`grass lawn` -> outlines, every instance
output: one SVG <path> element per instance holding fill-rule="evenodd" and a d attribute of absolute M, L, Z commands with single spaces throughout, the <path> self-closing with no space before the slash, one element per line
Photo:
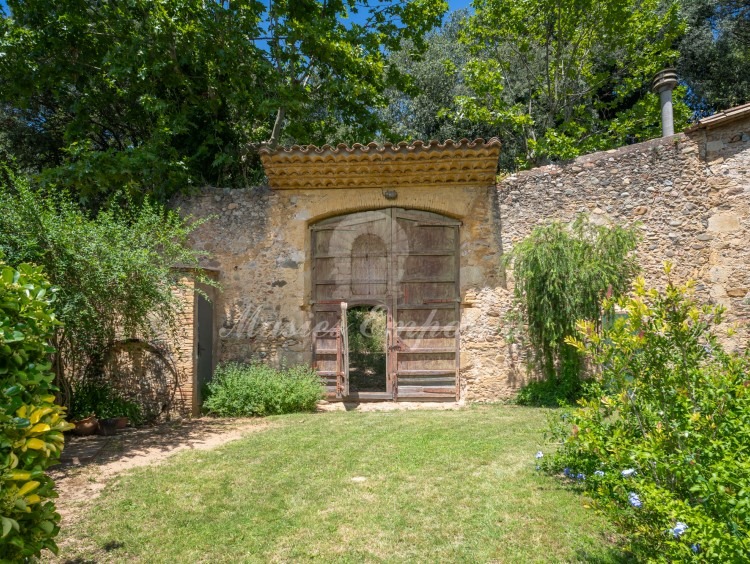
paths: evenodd
<path fill-rule="evenodd" d="M 534 453 L 542 447 L 545 411 L 511 406 L 474 407 L 458 411 L 344 412 L 274 417 L 272 427 L 212 451 L 181 453 L 159 466 L 136 470 L 121 477 L 93 502 L 86 519 L 62 531 L 69 539 L 61 559 L 140 562 L 253 562 L 310 560 L 356 562 L 369 561 L 474 562 L 624 562 L 612 540 L 612 528 L 594 512 L 583 507 L 584 499 L 535 470 Z"/>

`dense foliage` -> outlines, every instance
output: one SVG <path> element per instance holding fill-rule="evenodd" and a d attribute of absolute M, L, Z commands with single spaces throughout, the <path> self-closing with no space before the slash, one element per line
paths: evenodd
<path fill-rule="evenodd" d="M 51 499 L 55 497 L 54 483 L 45 473 L 46 468 L 58 461 L 64 443 L 63 432 L 71 426 L 64 421 L 64 408 L 55 404 L 53 380 L 49 358 L 53 350 L 47 343 L 59 325 L 52 308 L 56 291 L 46 279 L 41 268 L 25 264 L 19 265 L 17 270 L 0 261 L 0 561 L 18 562 L 33 556 L 38 556 L 43 549 L 58 550 L 53 538 L 58 534 L 60 518 Z"/>
<path fill-rule="evenodd" d="M 403 40 L 420 49 L 424 33 L 439 23 L 447 6 L 444 0 L 274 0 L 270 1 L 136 0 L 125 2 L 100 2 L 73 0 L 8 0 L 8 13 L 0 22 L 0 102 L 4 147 L 26 171 L 44 171 L 44 179 L 66 187 L 91 206 L 123 187 L 163 198 L 197 184 L 243 185 L 259 181 L 259 163 L 247 144 L 281 140 L 282 128 L 287 131 L 285 139 L 319 143 L 328 140 L 362 141 L 375 135 L 379 123 L 373 108 L 384 103 L 383 92 L 387 86 L 400 83 L 399 76 L 387 68 L 384 51 L 398 51 Z"/>
<path fill-rule="evenodd" d="M 456 98 L 471 94 L 463 75 L 464 68 L 472 58 L 469 46 L 460 41 L 461 32 L 468 20 L 468 11 L 462 10 L 453 13 L 442 28 L 430 33 L 426 38 L 427 49 L 423 54 L 407 48 L 389 54 L 389 64 L 408 79 L 402 89 L 392 88 L 387 91 L 389 105 L 381 111 L 382 119 L 388 125 L 384 135 L 394 142 L 406 139 L 438 140 L 482 137 L 486 139 L 498 135 L 498 130 L 490 124 L 474 122 L 457 114 Z"/>
<path fill-rule="evenodd" d="M 316 403 L 324 397 L 324 390 L 320 378 L 312 368 L 301 365 L 289 368 L 276 369 L 265 364 L 257 363 L 246 364 L 228 363 L 217 367 L 212 380 L 207 386 L 207 396 L 202 407 L 208 412 L 221 416 L 235 417 L 240 416 L 263 416 L 316 410 Z"/>
<path fill-rule="evenodd" d="M 59 288 L 56 307 L 58 318 L 65 324 L 54 331 L 53 344 L 57 350 L 54 367 L 65 401 L 69 402 L 69 385 L 75 385 L 88 378 L 96 378 L 101 374 L 107 351 L 119 339 L 136 336 L 149 339 L 159 331 L 166 335 L 174 325 L 181 303 L 174 289 L 179 288 L 186 273 L 174 269 L 175 265 L 197 266 L 198 253 L 189 248 L 188 236 L 195 224 L 187 225 L 177 213 L 146 202 L 140 206 L 128 206 L 102 211 L 93 219 L 85 214 L 63 194 L 46 196 L 29 188 L 26 182 L 11 176 L 0 189 L 0 250 L 11 265 L 28 262 L 43 266 L 51 282 Z M 153 319 L 159 319 L 158 326 L 154 326 Z"/>
<path fill-rule="evenodd" d="M 687 31 L 678 46 L 680 54 L 677 67 L 680 76 L 690 87 L 689 103 L 700 114 L 711 113 L 750 101 L 750 74 L 747 69 L 750 64 L 750 2 L 746 0 L 682 0 L 682 10 L 687 23 Z"/>
<path fill-rule="evenodd" d="M 520 392 L 520 403 L 543 404 L 556 403 L 558 398 L 570 401 L 578 399 L 581 389 L 582 358 L 578 351 L 565 340 L 575 334 L 577 321 L 583 319 L 599 325 L 602 314 L 602 300 L 607 296 L 620 296 L 625 292 L 639 269 L 634 253 L 639 237 L 635 228 L 595 225 L 585 215 L 581 215 L 571 225 L 555 222 L 535 228 L 529 236 L 514 247 L 505 261 L 513 267 L 515 305 L 513 323 L 515 330 L 513 337 L 528 341 L 532 351 L 532 363 L 544 380 L 535 382 Z"/>
<path fill-rule="evenodd" d="M 590 399 L 580 401 L 580 408 L 553 425 L 553 437 L 563 445 L 544 465 L 578 480 L 599 506 L 630 534 L 633 549 L 642 561 L 687 561 L 693 557 L 706 562 L 745 562 L 750 560 L 750 458 L 746 455 L 750 440 L 750 357 L 725 352 L 717 340 L 715 330 L 722 320 L 721 306 L 700 306 L 692 295 L 692 283 L 680 286 L 669 283 L 664 291 L 646 290 L 643 280 L 636 281 L 634 295 L 610 302 L 625 313 L 600 333 L 590 320 L 579 323 L 580 338 L 569 338 L 569 343 L 587 354 L 601 369 L 600 378 L 590 386 Z"/>
<path fill-rule="evenodd" d="M 76 386 L 72 396 L 69 414 L 72 420 L 76 421 L 92 416 L 104 419 L 119 417 L 127 417 L 130 424 L 137 426 L 144 423 L 144 417 L 143 410 L 139 404 L 125 398 L 105 381 L 90 381 L 86 380 Z"/>
<path fill-rule="evenodd" d="M 159 199 L 208 183 L 229 186 L 253 185 L 264 178 L 256 151 L 259 143 L 365 142 L 371 139 L 501 137 L 505 146 L 500 167 L 507 170 L 642 140 L 659 135 L 659 106 L 649 84 L 656 70 L 676 63 L 685 83 L 675 94 L 676 129 L 681 129 L 694 112 L 708 112 L 744 102 L 749 99 L 750 23 L 747 0 L 542 0 L 474 0 L 472 15 L 459 11 L 437 30 L 448 4 L 443 0 L 251 0 L 204 2 L 200 0 L 108 2 L 68 0 L 8 0 L 0 30 L 0 153 L 48 185 L 64 186 L 89 207 L 96 208 L 123 186 L 133 194 L 149 193 Z"/>
<path fill-rule="evenodd" d="M 649 92 L 652 76 L 678 55 L 672 46 L 683 30 L 676 3 L 656 0 L 610 0 L 603 2 L 588 0 L 475 0 L 475 13 L 464 32 L 476 58 L 467 63 L 463 73 L 472 93 L 459 98 L 459 112 L 473 121 L 494 125 L 520 165 L 536 164 L 547 160 L 567 159 L 582 154 L 660 135 L 659 97 Z M 678 97 L 675 105 L 677 130 L 685 125 L 688 113 Z"/>

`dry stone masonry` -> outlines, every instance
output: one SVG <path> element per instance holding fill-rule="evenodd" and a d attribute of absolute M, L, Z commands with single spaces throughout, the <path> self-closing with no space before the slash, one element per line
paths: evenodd
<path fill-rule="evenodd" d="M 685 133 L 582 157 L 568 163 L 542 167 L 512 175 L 495 185 L 494 170 L 486 164 L 497 156 L 497 144 L 420 144 L 383 147 L 365 146 L 314 149 L 315 160 L 305 156 L 310 148 L 295 148 L 263 156 L 272 187 L 238 190 L 207 188 L 198 195 L 179 199 L 173 203 L 186 215 L 210 219 L 195 232 L 194 245 L 210 255 L 204 265 L 217 271 L 222 288 L 215 301 L 218 361 L 260 359 L 282 364 L 311 362 L 311 226 L 324 219 L 358 211 L 393 207 L 429 211 L 460 220 L 460 400 L 493 401 L 512 396 L 528 379 L 524 352 L 507 340 L 504 317 L 511 303 L 512 273 L 501 271 L 501 256 L 539 224 L 553 220 L 571 221 L 582 211 L 600 223 L 638 224 L 644 237 L 637 252 L 648 284 L 664 285 L 663 262 L 672 261 L 675 281 L 696 280 L 699 297 L 727 306 L 726 328 L 735 327 L 738 332 L 725 340 L 731 348 L 747 348 L 750 331 L 750 113 L 749 104 L 699 122 Z"/>

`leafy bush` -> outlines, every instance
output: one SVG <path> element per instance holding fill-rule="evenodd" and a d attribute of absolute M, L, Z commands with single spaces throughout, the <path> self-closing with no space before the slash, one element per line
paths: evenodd
<path fill-rule="evenodd" d="M 54 539 L 59 530 L 59 516 L 51 499 L 56 496 L 53 482 L 45 473 L 45 469 L 58 461 L 64 443 L 63 432 L 72 427 L 64 420 L 64 408 L 55 404 L 49 358 L 53 350 L 48 343 L 55 329 L 59 326 L 52 309 L 55 293 L 38 267 L 22 264 L 15 270 L 0 260 L 0 561 L 16 562 L 40 554 L 43 549 L 58 551 Z"/>
<path fill-rule="evenodd" d="M 580 339 L 569 339 L 570 344 L 589 355 L 601 368 L 600 378 L 590 384 L 590 399 L 581 400 L 579 408 L 554 422 L 551 433 L 563 445 L 544 465 L 549 470 L 577 478 L 596 503 L 631 535 L 633 549 L 643 561 L 683 561 L 692 558 L 714 562 L 747 562 L 750 558 L 750 471 L 750 356 L 726 353 L 715 337 L 715 326 L 722 321 L 722 307 L 698 305 L 691 294 L 692 283 L 680 286 L 669 283 L 663 292 L 645 289 L 643 280 L 637 280 L 633 297 L 617 299 L 617 304 L 627 315 L 615 319 L 600 335 L 591 321 L 579 323 Z"/>
<path fill-rule="evenodd" d="M 74 420 L 82 419 L 92 415 L 102 418 L 127 417 L 132 425 L 138 425 L 143 423 L 144 417 L 139 405 L 120 396 L 111 386 L 104 382 L 86 382 L 74 388 L 69 416 Z"/>
<path fill-rule="evenodd" d="M 581 378 L 584 365 L 580 353 L 564 340 L 575 334 L 575 323 L 582 318 L 598 323 L 602 314 L 601 301 L 607 294 L 616 297 L 625 292 L 639 269 L 634 254 L 639 237 L 635 228 L 626 228 L 616 225 L 609 227 L 592 224 L 586 215 L 579 215 L 570 227 L 558 221 L 535 228 L 529 236 L 517 245 L 506 258 L 506 265 L 512 264 L 514 281 L 514 308 L 509 318 L 512 334 L 508 337 L 527 341 L 532 353 L 531 364 L 547 382 L 530 384 L 530 389 L 520 394 L 517 400 L 522 403 L 555 405 L 558 400 L 575 401 L 581 394 Z"/>
<path fill-rule="evenodd" d="M 182 281 L 189 273 L 174 270 L 174 265 L 197 266 L 199 253 L 191 249 L 187 238 L 196 224 L 187 224 L 177 213 L 147 202 L 140 206 L 127 205 L 100 212 L 94 219 L 83 213 L 65 194 L 47 195 L 32 190 L 27 183 L 5 171 L 8 179 L 0 188 L 0 250 L 11 265 L 27 262 L 42 265 L 52 284 L 59 288 L 56 305 L 58 317 L 65 324 L 53 335 L 53 344 L 57 350 L 53 365 L 64 403 L 69 404 L 70 389 L 87 380 L 100 378 L 104 370 L 103 363 L 110 348 L 123 335 L 129 337 L 137 335 L 147 339 L 153 337 L 157 329 L 168 331 L 176 326 L 181 302 L 173 289 L 184 286 Z M 154 327 L 154 319 L 159 319 L 159 327 Z"/>
<path fill-rule="evenodd" d="M 208 395 L 204 403 L 204 409 L 211 413 L 222 416 L 261 416 L 314 410 L 318 401 L 324 397 L 324 390 L 319 376 L 309 367 L 302 365 L 280 370 L 261 363 L 245 364 L 229 363 L 217 367 L 213 379 L 207 386 Z"/>

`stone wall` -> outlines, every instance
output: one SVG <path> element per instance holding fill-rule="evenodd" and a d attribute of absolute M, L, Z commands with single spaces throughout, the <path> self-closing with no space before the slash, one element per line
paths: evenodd
<path fill-rule="evenodd" d="M 747 347 L 750 279 L 750 123 L 746 120 L 708 131 L 701 130 L 585 156 L 563 166 L 552 165 L 517 174 L 506 179 L 498 186 L 504 244 L 506 251 L 530 232 L 534 225 L 554 219 L 570 222 L 580 212 L 588 212 L 597 223 L 639 224 L 644 238 L 637 251 L 648 285 L 664 285 L 663 261 L 672 261 L 674 281 L 697 280 L 697 295 L 704 300 L 724 304 L 728 309 L 727 325 L 738 327 L 738 334 L 726 342 L 733 348 Z"/>
<path fill-rule="evenodd" d="M 512 273 L 501 272 L 501 255 L 530 233 L 535 225 L 552 220 L 572 221 L 579 212 L 588 212 L 596 223 L 638 223 L 644 235 L 638 253 L 648 284 L 664 285 L 663 261 L 673 261 L 675 280 L 696 279 L 699 298 L 724 304 L 728 309 L 727 324 L 739 328 L 735 337 L 726 341 L 735 349 L 748 345 L 750 304 L 750 121 L 746 120 L 582 157 L 570 163 L 543 167 L 508 177 L 496 187 L 399 187 L 397 201 L 385 200 L 383 190 L 374 188 L 293 190 L 207 188 L 199 194 L 173 202 L 184 214 L 209 219 L 194 233 L 193 244 L 210 255 L 204 265 L 218 270 L 221 288 L 214 305 L 217 317 L 219 361 L 261 359 L 277 364 L 311 362 L 311 339 L 306 331 L 311 321 L 310 225 L 322 219 L 351 212 L 394 206 L 432 211 L 462 220 L 460 273 L 462 308 L 461 366 L 462 400 L 491 401 L 509 397 L 528 380 L 524 352 L 505 340 L 504 317 L 511 303 Z"/>
<path fill-rule="evenodd" d="M 357 211 L 395 207 L 431 211 L 461 220 L 460 272 L 463 322 L 461 372 L 465 398 L 487 382 L 489 387 L 481 394 L 487 398 L 511 394 L 514 386 L 502 379 L 485 380 L 484 373 L 498 374 L 505 363 L 501 337 L 497 331 L 503 282 L 499 266 L 501 243 L 495 189 L 491 187 L 454 187 L 438 188 L 417 186 L 399 189 L 396 201 L 386 199 L 381 189 L 362 188 L 355 190 L 329 189 L 304 190 L 236 189 L 207 188 L 197 195 L 178 199 L 173 203 L 183 214 L 208 219 L 193 235 L 193 245 L 210 255 L 203 265 L 218 270 L 221 290 L 216 299 L 215 310 L 218 317 L 219 361 L 246 361 L 258 359 L 277 365 L 311 362 L 312 350 L 309 332 L 311 321 L 310 225 L 325 218 Z"/>

